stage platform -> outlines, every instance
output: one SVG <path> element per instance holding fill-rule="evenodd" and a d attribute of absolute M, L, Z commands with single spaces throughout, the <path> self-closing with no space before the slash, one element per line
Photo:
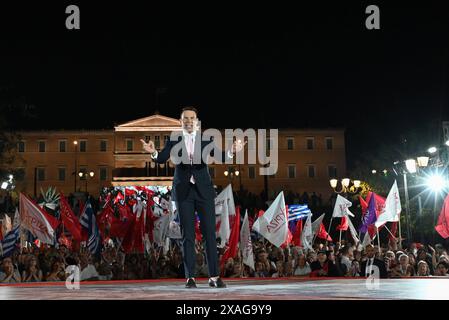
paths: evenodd
<path fill-rule="evenodd" d="M 68 290 L 63 282 L 0 285 L 0 300 L 92 300 L 115 299 L 125 300 L 129 299 L 136 300 L 245 300 L 383 300 L 401 299 L 449 300 L 449 278 L 434 278 L 390 279 L 380 280 L 378 287 L 366 286 L 366 279 L 328 278 L 313 279 L 307 278 L 283 278 L 281 279 L 226 279 L 227 288 L 223 289 L 208 288 L 207 279 L 197 279 L 198 289 L 184 289 L 184 279 L 145 280 L 139 281 L 109 281 L 81 282 L 80 290 Z"/>

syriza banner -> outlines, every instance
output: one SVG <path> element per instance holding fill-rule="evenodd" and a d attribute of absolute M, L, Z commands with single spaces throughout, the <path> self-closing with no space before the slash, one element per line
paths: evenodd
<path fill-rule="evenodd" d="M 46 217 L 45 213 L 43 213 L 41 208 L 36 205 L 29 199 L 25 195 L 21 193 L 20 196 L 20 214 L 21 226 L 27 229 L 36 237 L 41 241 L 48 244 L 53 244 L 54 240 L 54 231 L 52 227 Z"/>
<path fill-rule="evenodd" d="M 287 239 L 288 235 L 288 217 L 286 209 L 283 191 L 279 193 L 279 194 L 275 200 L 263 215 L 261 216 L 254 222 L 252 230 L 256 231 L 260 234 L 266 239 L 279 248 Z"/>

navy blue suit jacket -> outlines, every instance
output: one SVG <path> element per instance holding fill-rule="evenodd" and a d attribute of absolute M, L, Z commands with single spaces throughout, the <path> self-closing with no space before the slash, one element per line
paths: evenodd
<path fill-rule="evenodd" d="M 199 157 L 201 163 L 193 164 L 180 163 L 176 165 L 173 181 L 172 200 L 177 201 L 181 201 L 187 198 L 190 190 L 193 186 L 190 182 L 191 175 L 193 175 L 196 185 L 201 196 L 205 199 L 214 199 L 216 195 L 209 172 L 207 164 L 203 162 L 201 155 L 205 147 L 214 142 L 212 138 L 210 141 L 200 141 L 200 135 L 197 133 L 195 140 L 195 146 L 194 157 Z M 186 151 L 184 143 L 181 136 L 179 136 L 177 141 L 166 140 L 167 141 L 163 149 L 158 154 L 157 158 L 153 159 L 158 163 L 165 163 L 170 157 L 172 148 L 179 143 L 184 144 L 178 147 L 184 147 L 183 149 L 178 152 L 178 156 L 182 157 L 182 151 Z M 223 164 L 227 157 L 226 152 L 220 151 L 221 160 Z M 211 152 L 211 156 L 216 159 L 214 152 Z"/>

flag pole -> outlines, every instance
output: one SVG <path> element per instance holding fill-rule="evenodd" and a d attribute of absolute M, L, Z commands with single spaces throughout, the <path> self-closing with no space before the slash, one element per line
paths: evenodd
<path fill-rule="evenodd" d="M 378 241 L 379 253 L 381 253 L 381 248 L 380 241 L 379 230 L 376 226 Z"/>
<path fill-rule="evenodd" d="M 402 243 L 401 228 L 401 221 L 400 217 L 398 223 L 399 239 L 399 249 L 402 249 Z"/>
<path fill-rule="evenodd" d="M 331 217 L 331 218 L 328 230 L 327 232 L 330 237 L 330 231 L 333 219 L 333 217 Z M 326 245 L 328 243 L 327 239 L 326 241 Z"/>
<path fill-rule="evenodd" d="M 384 226 L 391 236 L 395 239 L 397 239 L 391 232 L 387 226 L 386 225 Z"/>
<path fill-rule="evenodd" d="M 342 230 L 340 230 L 339 235 L 339 241 L 341 247 L 341 240 L 342 234 Z"/>

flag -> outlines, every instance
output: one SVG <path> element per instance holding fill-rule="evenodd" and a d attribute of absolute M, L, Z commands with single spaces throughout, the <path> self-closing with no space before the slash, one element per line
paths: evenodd
<path fill-rule="evenodd" d="M 11 220 L 8 214 L 6 212 L 4 215 L 4 218 L 2 222 L 1 227 L 0 233 L 2 236 L 0 239 L 1 240 L 3 239 L 3 235 L 7 235 L 12 229 L 12 225 Z"/>
<path fill-rule="evenodd" d="M 306 205 L 289 205 L 288 208 L 288 212 L 289 216 L 288 220 L 289 222 L 299 220 L 297 219 L 302 219 L 307 218 L 307 217 L 311 212 L 310 208 L 309 210 L 307 203 Z"/>
<path fill-rule="evenodd" d="M 242 252 L 242 259 L 244 264 L 249 266 L 253 271 L 254 269 L 255 271 L 253 250 L 249 225 L 248 212 L 246 211 L 242 226 L 240 233 L 240 249 Z"/>
<path fill-rule="evenodd" d="M 327 241 L 332 241 L 332 239 L 328 233 L 326 232 L 325 227 L 323 223 L 321 223 L 317 234 L 317 237 L 323 239 Z"/>
<path fill-rule="evenodd" d="M 391 231 L 390 229 L 391 234 L 389 234 L 389 240 L 394 242 L 396 240 L 395 236 L 396 238 L 396 234 L 398 227 L 398 222 L 392 222 L 391 227 Z"/>
<path fill-rule="evenodd" d="M 216 223 L 220 224 L 218 233 L 217 237 L 220 237 L 221 240 L 220 247 L 224 247 L 230 236 L 230 232 L 229 215 L 236 215 L 232 187 L 230 183 L 215 199 L 215 205 Z"/>
<path fill-rule="evenodd" d="M 279 194 L 264 214 L 255 221 L 253 225 L 253 230 L 256 231 L 273 244 L 279 248 L 287 239 L 289 233 L 287 221 L 288 217 L 287 215 L 283 190 Z"/>
<path fill-rule="evenodd" d="M 101 242 L 100 235 L 96 221 L 96 218 L 89 200 L 87 200 L 84 206 L 83 211 L 80 217 L 80 223 L 82 227 L 86 230 L 88 235 L 87 246 L 89 251 L 93 254 L 98 254 L 101 248 L 100 247 Z"/>
<path fill-rule="evenodd" d="M 368 204 L 368 213 L 365 215 L 363 223 L 361 227 L 360 226 L 360 231 L 364 233 L 368 232 L 368 226 L 373 224 L 375 223 L 377 219 L 376 212 L 376 201 L 375 199 L 374 194 L 370 197 L 370 200 Z"/>
<path fill-rule="evenodd" d="M 15 247 L 16 249 L 16 244 L 19 239 L 20 230 L 20 226 L 16 226 L 15 228 L 11 230 L 8 234 L 5 235 L 3 240 L 0 243 L 0 252 L 3 258 L 10 256 L 14 251 Z"/>
<path fill-rule="evenodd" d="M 356 244 L 360 242 L 360 239 L 359 239 L 355 228 L 350 219 L 348 217 L 348 224 L 351 235 Z"/>
<path fill-rule="evenodd" d="M 349 218 L 345 216 L 341 218 L 340 226 L 339 224 L 336 228 L 337 231 L 347 231 L 349 226 L 349 224 L 348 222 Z"/>
<path fill-rule="evenodd" d="M 312 234 L 315 235 L 316 235 L 319 230 L 321 226 L 322 221 L 323 221 L 325 213 L 324 215 L 324 213 L 313 222 L 311 227 L 312 229 Z"/>
<path fill-rule="evenodd" d="M 355 215 L 351 213 L 348 208 L 352 206 L 351 202 L 345 198 L 339 195 L 337 195 L 337 197 L 334 208 L 332 218 L 348 216 L 349 215 L 353 217 Z"/>
<path fill-rule="evenodd" d="M 370 245 L 372 240 L 368 232 L 366 232 L 362 243 L 362 247 L 364 250 L 369 243 Z"/>
<path fill-rule="evenodd" d="M 72 235 L 74 240 L 79 241 L 81 240 L 81 226 L 78 219 L 74 214 L 67 201 L 67 200 L 61 192 L 60 197 L 60 214 L 62 221 L 64 225 Z"/>
<path fill-rule="evenodd" d="M 375 223 L 375 226 L 378 227 L 387 222 L 395 222 L 399 221 L 399 215 L 401 212 L 401 205 L 399 196 L 399 192 L 396 180 L 395 180 L 393 185 L 385 201 L 385 205 L 382 210 Z"/>
<path fill-rule="evenodd" d="M 312 223 L 311 218 L 312 214 L 309 214 L 307 218 L 303 229 L 301 235 L 301 242 L 304 248 L 307 249 L 313 249 L 312 246 L 313 242 Z"/>
<path fill-rule="evenodd" d="M 165 242 L 165 239 L 167 235 L 169 226 L 170 219 L 170 215 L 168 214 L 164 214 L 156 220 L 154 224 L 154 242 L 158 244 L 159 246 L 163 246 Z"/>
<path fill-rule="evenodd" d="M 31 200 L 21 192 L 20 197 L 20 218 L 22 227 L 28 230 L 36 237 L 45 243 L 52 244 L 54 243 L 54 229 L 51 224 L 55 225 L 56 218 L 51 219 L 50 215 L 37 205 L 31 201 Z"/>
<path fill-rule="evenodd" d="M 303 221 L 302 219 L 298 219 L 294 234 L 293 233 L 292 241 L 295 246 L 301 246 L 301 235 L 303 227 Z"/>
<path fill-rule="evenodd" d="M 449 195 L 447 195 L 444 201 L 443 206 L 440 213 L 437 224 L 435 227 L 435 229 L 440 235 L 442 237 L 445 239 L 449 238 Z"/>
<path fill-rule="evenodd" d="M 227 248 L 222 257 L 220 264 L 222 266 L 224 266 L 225 262 L 230 258 L 234 258 L 238 253 L 238 248 L 240 232 L 240 207 L 238 206 L 237 205 L 236 210 L 235 221 L 232 228 L 229 240 L 228 248 Z M 224 269 L 223 267 L 223 271 L 224 273 Z"/>
<path fill-rule="evenodd" d="M 359 198 L 362 214 L 362 220 L 363 218 L 367 212 L 368 207 L 368 203 L 371 196 L 371 192 L 369 192 L 367 196 L 367 200 L 364 200 L 360 195 Z"/>

